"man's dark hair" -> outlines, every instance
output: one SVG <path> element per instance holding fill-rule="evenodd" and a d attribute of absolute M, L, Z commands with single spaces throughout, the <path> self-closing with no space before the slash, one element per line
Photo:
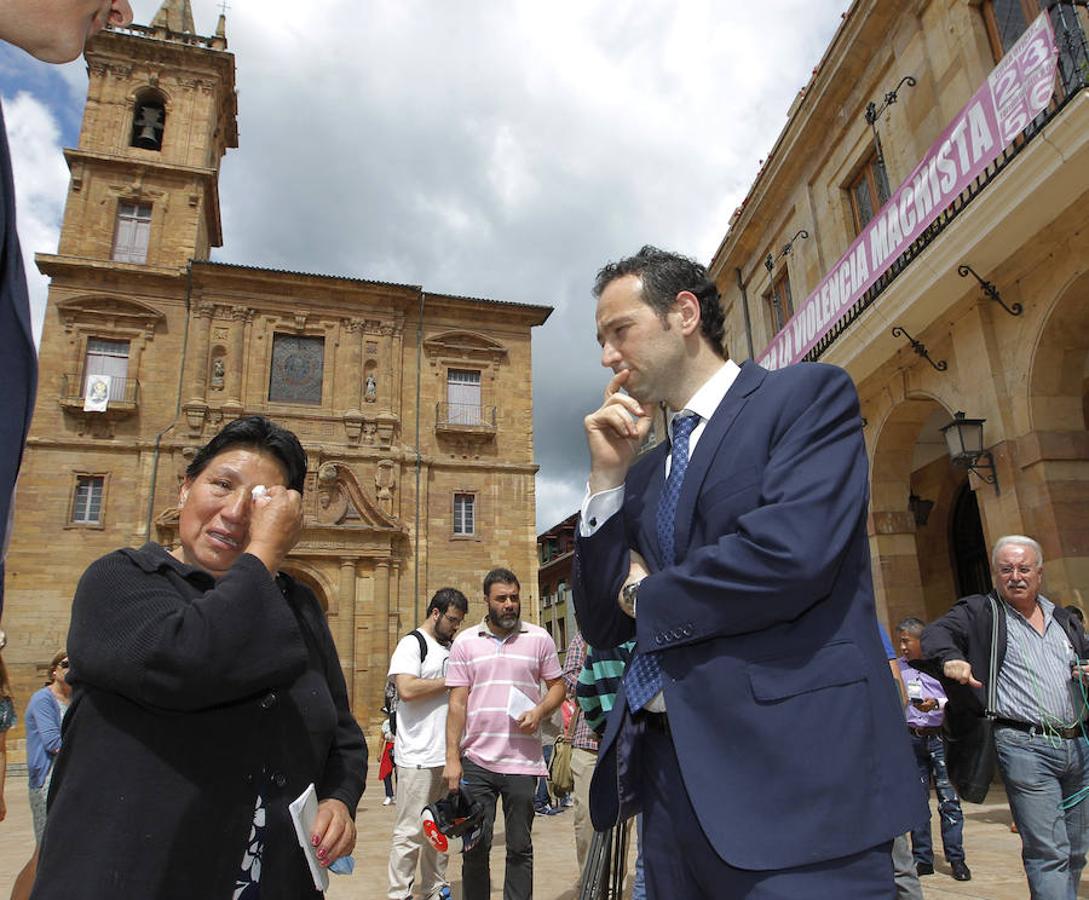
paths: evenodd
<path fill-rule="evenodd" d="M 629 275 L 640 277 L 642 284 L 642 299 L 664 320 L 680 292 L 689 291 L 699 299 L 701 315 L 701 333 L 718 355 L 728 358 L 724 346 L 725 319 L 718 292 L 705 267 L 689 257 L 646 245 L 635 255 L 607 264 L 598 272 L 592 294 L 598 299 L 609 284 L 619 278 Z"/>
<path fill-rule="evenodd" d="M 483 590 L 485 598 L 489 597 L 491 586 L 496 583 L 505 584 L 513 584 L 520 589 L 520 583 L 516 575 L 509 569 L 502 567 L 496 567 L 489 571 L 486 575 L 483 582 Z"/>
<path fill-rule="evenodd" d="M 922 634 L 926 626 L 925 622 L 917 617 L 912 616 L 904 619 L 898 624 L 896 632 L 905 632 L 913 636 L 918 637 Z"/>
<path fill-rule="evenodd" d="M 452 605 L 464 614 L 468 614 L 468 601 L 465 595 L 458 589 L 451 587 L 445 587 L 438 590 L 431 599 L 426 611 L 426 616 L 430 616 L 433 610 L 438 610 L 442 616 L 447 613 L 448 609 Z"/>
<path fill-rule="evenodd" d="M 217 455 L 229 450 L 241 448 L 269 454 L 280 462 L 285 471 L 287 487 L 302 493 L 307 469 L 306 454 L 294 433 L 274 423 L 266 417 L 254 415 L 231 421 L 200 450 L 186 469 L 186 477 L 193 479 L 201 473 Z"/>

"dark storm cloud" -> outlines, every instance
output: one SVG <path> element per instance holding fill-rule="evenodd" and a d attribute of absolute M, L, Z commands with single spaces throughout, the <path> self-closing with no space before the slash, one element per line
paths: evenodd
<path fill-rule="evenodd" d="M 235 0 L 228 14 L 227 36 L 237 59 L 240 147 L 224 159 L 221 187 L 225 245 L 214 257 L 228 261 L 417 284 L 434 291 L 552 305 L 557 311 L 534 335 L 534 390 L 539 529 L 571 513 L 582 493 L 586 470 L 581 418 L 599 403 L 608 374 L 598 365 L 590 287 L 599 266 L 650 241 L 708 260 L 784 121 L 786 109 L 827 46 L 846 1 L 818 4 L 781 0 L 760 5 L 653 1 L 625 6 L 587 2 L 325 2 L 302 7 L 277 0 Z M 219 6 L 211 0 L 194 0 L 197 30 L 214 31 Z M 148 22 L 159 3 L 135 0 L 137 22 Z"/>

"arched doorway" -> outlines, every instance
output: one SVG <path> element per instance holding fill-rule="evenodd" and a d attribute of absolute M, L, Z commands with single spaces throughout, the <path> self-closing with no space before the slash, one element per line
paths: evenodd
<path fill-rule="evenodd" d="M 1033 352 L 1027 387 L 1030 432 L 1019 440 L 1019 493 L 1033 502 L 1022 505 L 1022 529 L 1042 544 L 1045 561 L 1045 594 L 1055 602 L 1084 604 L 1089 596 L 1089 536 L 1084 511 L 1089 503 L 1089 434 L 1087 430 L 1087 385 L 1089 381 L 1089 272 L 1072 279 L 1059 293 L 1044 318 Z"/>
<path fill-rule="evenodd" d="M 957 492 L 953 505 L 950 533 L 950 551 L 954 566 L 958 596 L 962 597 L 972 594 L 985 594 L 991 590 L 991 582 L 989 560 L 977 498 L 966 479 Z"/>
<path fill-rule="evenodd" d="M 963 590 L 962 583 L 974 585 L 986 578 L 984 590 L 989 589 L 986 543 L 975 494 L 969 484 L 966 471 L 952 466 L 941 429 L 953 419 L 948 407 L 934 398 L 918 396 L 900 400 L 882 423 L 873 455 L 871 481 L 871 552 L 874 562 L 874 579 L 880 617 L 892 629 L 906 616 L 918 616 L 928 622 L 946 613 L 959 597 L 977 590 Z"/>

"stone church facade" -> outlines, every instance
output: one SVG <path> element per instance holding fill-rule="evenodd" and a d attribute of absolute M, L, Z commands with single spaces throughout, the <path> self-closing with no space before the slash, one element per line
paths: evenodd
<path fill-rule="evenodd" d="M 211 262 L 210 248 L 222 245 L 218 187 L 220 161 L 238 142 L 234 57 L 227 50 L 223 17 L 211 38 L 196 35 L 188 2 L 166 1 L 151 25 L 104 32 L 88 47 L 89 89 L 78 147 L 66 151 L 71 178 L 58 253 L 38 255 L 38 267 L 52 279 L 40 351 L 40 388 L 17 498 L 17 519 L 7 563 L 5 622 L 9 643 L 5 655 L 21 705 L 39 683 L 43 667 L 65 640 L 73 591 L 87 564 L 115 548 L 154 540 L 170 546 L 177 538 L 177 495 L 188 461 L 228 420 L 263 413 L 297 433 L 308 454 L 304 533 L 284 568 L 311 588 L 327 611 L 356 716 L 365 725 L 378 719 L 388 658 L 397 639 L 420 620 L 428 597 L 440 586 L 456 585 L 471 599 L 470 617 L 482 616 L 481 579 L 491 565 L 507 565 L 522 577 L 526 615 L 535 616 L 537 574 L 532 417 L 531 331 L 548 319 L 550 307 L 440 294 L 417 286 Z"/>

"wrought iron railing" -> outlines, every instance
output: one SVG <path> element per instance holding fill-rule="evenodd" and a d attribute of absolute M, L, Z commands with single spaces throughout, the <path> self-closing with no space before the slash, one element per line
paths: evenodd
<path fill-rule="evenodd" d="M 1056 119 L 1071 100 L 1089 87 L 1089 40 L 1086 29 L 1089 18 L 1089 0 L 1052 0 L 1049 8 L 1059 54 L 1057 69 L 1057 83 L 1051 104 L 1022 131 L 1020 137 L 1013 141 L 919 236 L 808 352 L 804 358 L 808 361 L 817 360 L 835 341 L 896 279 L 955 219 L 961 212 L 995 180 L 1002 171 L 1040 135 L 1046 125 Z"/>
<path fill-rule="evenodd" d="M 139 382 L 136 378 L 119 378 L 111 375 L 111 380 L 108 400 L 108 404 L 125 404 L 134 405 L 138 402 Z M 84 403 L 86 387 L 88 376 L 81 373 L 63 374 L 60 397 L 62 402 L 67 404 Z"/>
<path fill-rule="evenodd" d="M 496 429 L 496 407 L 470 403 L 438 402 L 436 406 L 436 422 L 439 427 L 460 428 L 470 428 L 492 430 Z"/>

